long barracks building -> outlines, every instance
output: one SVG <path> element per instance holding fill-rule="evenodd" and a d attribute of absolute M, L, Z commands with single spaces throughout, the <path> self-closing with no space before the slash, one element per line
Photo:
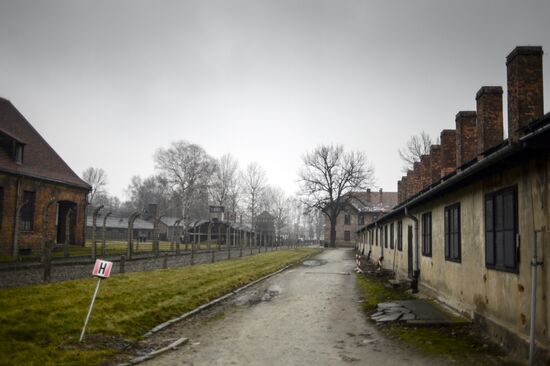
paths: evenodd
<path fill-rule="evenodd" d="M 383 267 L 394 270 L 397 279 L 418 278 L 419 290 L 438 299 L 483 325 L 490 334 L 505 344 L 526 346 L 529 339 L 531 312 L 531 290 L 536 287 L 536 345 L 548 353 L 550 346 L 550 267 L 550 113 L 543 115 L 542 47 L 517 47 L 507 57 L 508 138 L 503 140 L 503 91 L 501 87 L 489 86 L 481 87 L 476 96 L 476 110 L 457 112 L 455 128 L 441 131 L 440 145 L 432 145 L 430 154 L 424 156 L 398 183 L 398 203 L 393 210 L 360 230 L 360 250 L 370 251 L 373 258 L 383 257 Z M 545 263 L 536 267 L 538 281 L 532 282 L 532 254 L 535 247 L 538 253 L 536 261 Z"/>

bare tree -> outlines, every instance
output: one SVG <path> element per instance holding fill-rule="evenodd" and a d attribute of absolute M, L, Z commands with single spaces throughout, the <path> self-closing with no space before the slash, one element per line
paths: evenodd
<path fill-rule="evenodd" d="M 422 155 L 430 154 L 430 148 L 433 142 L 429 134 L 422 130 L 418 135 L 414 135 L 410 137 L 406 144 L 406 147 L 398 150 L 399 156 L 404 161 L 403 171 L 406 172 L 410 169 L 412 169 L 415 162 L 419 162 Z"/>
<path fill-rule="evenodd" d="M 139 176 L 133 176 L 130 183 L 127 188 L 127 194 L 129 198 L 129 203 L 134 210 L 141 211 L 146 208 L 148 203 L 155 203 L 159 205 L 159 210 L 174 209 L 169 213 L 177 216 L 181 211 L 181 205 L 170 186 L 166 178 L 160 175 L 154 175 L 143 179 Z"/>
<path fill-rule="evenodd" d="M 270 188 L 271 192 L 273 201 L 272 202 L 272 213 L 275 218 L 275 228 L 277 236 L 281 236 L 282 231 L 284 227 L 288 224 L 289 214 L 289 208 L 290 204 L 289 199 L 280 187 Z"/>
<path fill-rule="evenodd" d="M 216 165 L 214 159 L 208 155 L 204 149 L 198 145 L 183 141 L 173 142 L 168 149 L 159 148 L 155 154 L 156 167 L 167 181 L 174 193 L 181 203 L 183 215 L 189 217 L 197 217 L 207 215 L 208 210 L 207 193 L 209 189 L 210 180 L 215 170 Z"/>
<path fill-rule="evenodd" d="M 330 244 L 334 247 L 336 236 L 336 221 L 339 214 L 353 197 L 353 192 L 363 190 L 372 185 L 374 181 L 373 169 L 368 163 L 363 152 L 345 152 L 342 145 L 320 145 L 311 152 L 304 155 L 303 160 L 304 165 L 300 173 L 300 197 L 307 211 L 320 210 L 324 213 L 330 224 Z"/>
<path fill-rule="evenodd" d="M 95 199 L 98 194 L 105 193 L 105 188 L 107 184 L 107 176 L 104 170 L 100 168 L 88 167 L 82 174 L 83 180 L 87 182 L 92 188 L 89 194 L 89 201 L 91 205 L 96 204 Z"/>
<path fill-rule="evenodd" d="M 218 160 L 212 183 L 210 187 L 210 193 L 213 201 L 216 205 L 223 206 L 228 210 L 235 212 L 239 193 L 239 180 L 238 169 L 239 165 L 237 160 L 229 153 L 224 155 Z"/>
<path fill-rule="evenodd" d="M 243 192 L 246 203 L 251 225 L 254 228 L 256 216 L 260 207 L 260 198 L 266 186 L 266 174 L 262 167 L 257 163 L 253 162 L 248 165 L 242 175 L 242 180 Z"/>

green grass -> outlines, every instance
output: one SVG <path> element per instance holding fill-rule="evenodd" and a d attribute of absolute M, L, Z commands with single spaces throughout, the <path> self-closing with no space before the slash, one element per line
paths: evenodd
<path fill-rule="evenodd" d="M 249 282 L 314 253 L 315 249 L 299 249 L 273 252 L 222 262 L 171 269 L 118 275 L 103 281 L 87 331 L 88 341 L 85 345 L 78 344 L 78 338 L 97 279 L 88 279 L 0 290 L 0 365 L 88 365 L 101 364 L 107 356 L 117 352 L 114 340 L 129 342 L 135 340 L 156 325 L 195 308 Z"/>
<path fill-rule="evenodd" d="M 498 358 L 502 353 L 498 347 L 482 337 L 478 329 L 466 322 L 461 318 L 446 312 L 450 320 L 454 321 L 456 325 L 444 326 L 434 326 L 414 327 L 396 323 L 381 325 L 380 329 L 387 337 L 398 340 L 426 354 L 449 357 L 469 365 L 516 365 Z M 364 300 L 362 304 L 365 312 L 369 314 L 373 313 L 378 303 L 382 302 L 411 299 L 413 296 L 401 290 L 385 287 L 381 280 L 368 277 L 362 274 L 357 274 L 357 283 Z M 440 306 L 434 303 L 434 306 Z"/>
<path fill-rule="evenodd" d="M 388 288 L 379 280 L 368 278 L 361 274 L 357 274 L 357 281 L 360 291 L 363 296 L 364 300 L 362 304 L 364 310 L 367 312 L 373 311 L 378 303 L 395 300 L 404 300 L 411 299 L 412 296 L 404 292 L 392 288 Z"/>

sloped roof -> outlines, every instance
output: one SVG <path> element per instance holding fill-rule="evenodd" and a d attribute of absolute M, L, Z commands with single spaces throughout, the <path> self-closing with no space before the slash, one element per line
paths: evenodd
<path fill-rule="evenodd" d="M 22 164 L 17 164 L 13 159 L 10 152 L 0 147 L 0 171 L 37 178 L 70 185 L 85 189 L 92 188 L 75 173 L 12 104 L 10 101 L 0 98 L 0 135 L 24 144 L 24 158 Z"/>
<path fill-rule="evenodd" d="M 175 225 L 176 221 L 180 220 L 181 221 L 183 219 L 180 217 L 175 217 L 167 216 L 163 216 L 160 221 L 166 225 L 170 227 L 172 227 Z M 181 226 L 182 223 L 180 222 L 179 225 Z"/>
<path fill-rule="evenodd" d="M 107 228 L 122 229 L 128 229 L 128 217 L 107 216 L 106 226 Z M 134 229 L 144 229 L 153 230 L 153 224 L 140 218 L 136 218 L 134 222 Z M 103 215 L 98 215 L 96 222 L 96 228 L 99 230 L 103 225 Z M 86 225 L 88 227 L 92 227 L 93 223 L 93 217 L 89 215 L 87 216 Z"/>
<path fill-rule="evenodd" d="M 393 207 L 397 205 L 398 197 L 397 192 L 369 191 L 365 191 L 361 192 L 352 192 L 353 197 L 350 202 L 353 207 L 359 211 L 364 212 L 383 212 L 390 211 Z"/>

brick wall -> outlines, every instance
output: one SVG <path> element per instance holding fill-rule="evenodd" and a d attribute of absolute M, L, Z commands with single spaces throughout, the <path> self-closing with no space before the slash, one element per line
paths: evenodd
<path fill-rule="evenodd" d="M 86 190 L 29 178 L 21 178 L 20 186 L 21 202 L 24 191 L 32 191 L 36 193 L 33 226 L 32 231 L 20 231 L 18 237 L 18 247 L 22 249 L 29 249 L 34 253 L 40 253 L 42 243 L 43 211 L 45 206 L 52 196 L 59 201 L 73 202 L 76 206 L 73 218 L 71 237 L 71 244 L 84 244 L 85 238 L 85 226 Z M 13 247 L 14 225 L 17 190 L 17 177 L 0 173 L 0 184 L 4 189 L 0 237 L 0 254 L 5 255 L 12 255 Z M 57 235 L 56 221 L 57 211 L 57 204 L 52 204 L 48 211 L 48 230 L 50 238 L 55 239 Z"/>

